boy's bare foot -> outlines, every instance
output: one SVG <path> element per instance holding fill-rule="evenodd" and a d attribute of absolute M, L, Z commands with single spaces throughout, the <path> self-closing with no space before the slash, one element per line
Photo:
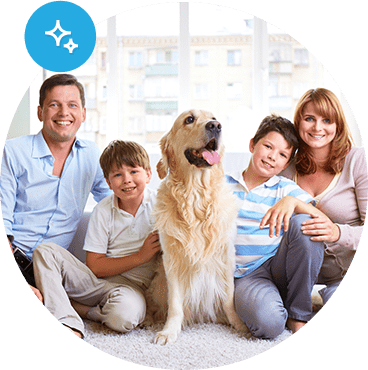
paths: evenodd
<path fill-rule="evenodd" d="M 78 314 L 82 319 L 87 319 L 87 315 L 89 310 L 91 307 L 74 301 L 72 300 L 70 300 L 72 306 Z"/>
<path fill-rule="evenodd" d="M 301 329 L 306 323 L 306 322 L 301 321 L 294 319 L 288 318 L 286 324 L 287 328 L 293 332 L 294 333 Z"/>
<path fill-rule="evenodd" d="M 83 339 L 83 337 L 82 333 L 77 330 L 70 327 L 64 324 L 63 325 L 76 335 L 78 338 Z"/>

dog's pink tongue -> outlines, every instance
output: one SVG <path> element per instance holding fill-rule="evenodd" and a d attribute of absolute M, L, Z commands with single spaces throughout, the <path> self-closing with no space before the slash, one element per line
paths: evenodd
<path fill-rule="evenodd" d="M 220 162 L 221 158 L 221 156 L 215 151 L 210 151 L 204 150 L 202 154 L 203 158 L 211 165 L 217 164 Z"/>

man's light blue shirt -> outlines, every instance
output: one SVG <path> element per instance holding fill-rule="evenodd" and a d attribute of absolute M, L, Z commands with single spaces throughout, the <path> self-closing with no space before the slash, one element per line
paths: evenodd
<path fill-rule="evenodd" d="M 40 131 L 37 135 L 28 135 L 6 141 L 1 168 L 0 189 L 1 203 L 4 223 L 7 235 L 14 238 L 13 245 L 22 249 L 31 257 L 35 248 L 43 242 L 53 242 L 63 247 L 68 248 L 79 222 L 90 192 L 98 202 L 111 193 L 105 180 L 99 164 L 99 149 L 95 143 L 84 140 L 76 139 L 66 160 L 61 177 L 52 175 L 54 159 Z"/>

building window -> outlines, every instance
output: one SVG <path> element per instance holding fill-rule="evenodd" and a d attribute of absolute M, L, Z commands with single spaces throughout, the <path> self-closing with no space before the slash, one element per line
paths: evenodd
<path fill-rule="evenodd" d="M 241 99 L 242 97 L 242 84 L 240 83 L 228 83 L 227 86 L 226 94 L 228 99 Z"/>
<path fill-rule="evenodd" d="M 195 54 L 195 65 L 198 66 L 208 66 L 209 61 L 209 57 L 208 52 L 207 50 L 204 50 L 200 51 L 196 51 Z"/>
<path fill-rule="evenodd" d="M 298 66 L 302 66 L 305 67 L 309 66 L 309 53 L 307 49 L 295 49 L 294 52 L 294 65 Z"/>
<path fill-rule="evenodd" d="M 101 52 L 101 67 L 102 69 L 106 69 L 106 52 Z"/>
<path fill-rule="evenodd" d="M 129 85 L 129 98 L 132 100 L 142 100 L 143 98 L 143 86 L 138 84 L 136 85 Z"/>
<path fill-rule="evenodd" d="M 302 95 L 309 89 L 311 88 L 311 86 L 309 82 L 294 82 L 293 87 L 293 99 L 298 100 L 299 100 Z"/>
<path fill-rule="evenodd" d="M 102 88 L 102 95 L 101 97 L 103 101 L 106 101 L 107 99 L 107 85 L 104 85 Z"/>
<path fill-rule="evenodd" d="M 131 52 L 129 55 L 129 67 L 136 67 L 138 68 L 143 66 L 143 60 L 142 53 L 140 52 Z"/>
<path fill-rule="evenodd" d="M 138 134 L 143 135 L 144 131 L 143 130 L 143 124 L 144 120 L 143 117 L 130 117 L 129 120 L 129 128 L 128 130 L 130 135 L 136 135 Z"/>
<path fill-rule="evenodd" d="M 179 85 L 177 77 L 167 77 L 160 75 L 162 76 L 158 76 L 146 78 L 144 88 L 144 94 L 146 98 L 178 98 L 178 93 Z"/>
<path fill-rule="evenodd" d="M 194 89 L 194 98 L 198 100 L 202 100 L 209 99 L 209 87 L 207 83 L 203 83 L 201 84 L 195 84 Z"/>
<path fill-rule="evenodd" d="M 173 119 L 172 115 L 168 114 L 148 114 L 146 117 L 146 128 L 147 132 L 164 132 L 169 130 L 172 125 Z"/>
<path fill-rule="evenodd" d="M 239 50 L 229 50 L 227 54 L 227 59 L 228 63 L 226 63 L 230 66 L 240 66 L 241 64 L 241 51 Z"/>
<path fill-rule="evenodd" d="M 170 63 L 174 64 L 178 63 L 178 52 L 176 51 L 169 50 L 165 52 L 165 61 L 166 63 Z"/>
<path fill-rule="evenodd" d="M 164 52 L 162 51 L 158 51 L 156 55 L 156 62 L 159 63 L 163 63 L 164 61 Z"/>
<path fill-rule="evenodd" d="M 292 60 L 292 45 L 288 43 L 282 43 L 270 42 L 269 47 L 269 61 L 272 62 L 291 62 Z"/>

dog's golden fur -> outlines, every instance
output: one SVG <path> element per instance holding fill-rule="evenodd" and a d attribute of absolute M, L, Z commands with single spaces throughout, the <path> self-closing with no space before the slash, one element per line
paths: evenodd
<path fill-rule="evenodd" d="M 247 328 L 237 316 L 233 303 L 233 277 L 235 253 L 231 241 L 234 231 L 236 218 L 238 209 L 235 198 L 226 185 L 222 164 L 218 158 L 224 155 L 224 147 L 221 141 L 221 126 L 210 112 L 192 110 L 182 113 L 176 120 L 172 128 L 160 141 L 162 156 L 157 166 L 157 170 L 161 179 L 165 178 L 158 189 L 157 202 L 154 212 L 156 227 L 160 233 L 160 240 L 163 253 L 163 262 L 168 284 L 168 314 L 164 329 L 157 336 L 154 342 L 162 344 L 175 341 L 183 323 L 191 323 L 195 321 L 217 321 L 219 314 L 224 313 L 229 323 L 242 332 L 247 332 Z M 211 157 L 215 154 L 217 159 L 203 159 L 210 152 Z"/>

